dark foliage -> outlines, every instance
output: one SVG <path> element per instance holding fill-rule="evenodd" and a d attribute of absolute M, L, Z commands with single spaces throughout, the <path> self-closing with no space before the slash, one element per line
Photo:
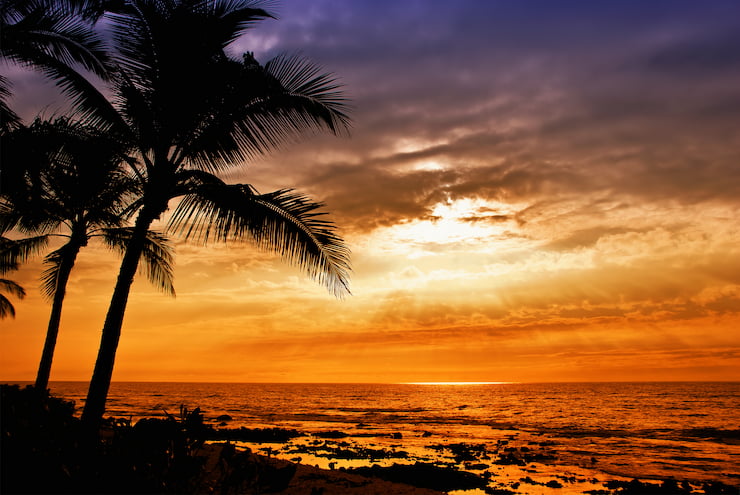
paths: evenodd
<path fill-rule="evenodd" d="M 28 387 L 22 389 L 17 386 L 1 385 L 0 403 L 2 414 L 0 424 L 2 435 L 2 470 L 0 478 L 0 492 L 5 493 L 68 493 L 74 491 L 75 485 L 74 479 L 78 473 L 81 462 L 79 456 L 80 449 L 76 441 L 80 421 L 73 417 L 74 403 L 51 397 L 44 392 Z"/>
<path fill-rule="evenodd" d="M 16 493 L 196 493 L 201 479 L 205 457 L 195 455 L 196 449 L 202 446 L 207 430 L 199 411 L 182 410 L 180 418 L 144 419 L 133 425 L 124 420 L 109 420 L 104 426 L 101 441 L 92 447 L 80 444 L 81 432 L 80 421 L 74 415 L 74 403 L 53 397 L 32 387 L 21 388 L 17 386 L 1 385 L 2 418 L 2 473 L 0 490 L 3 494 Z"/>

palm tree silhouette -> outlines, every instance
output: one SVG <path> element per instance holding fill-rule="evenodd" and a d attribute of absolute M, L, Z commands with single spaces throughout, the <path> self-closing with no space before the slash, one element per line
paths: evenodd
<path fill-rule="evenodd" d="M 128 297 L 149 225 L 164 214 L 173 198 L 183 198 L 172 217 L 171 230 L 201 240 L 249 239 L 300 267 L 339 296 L 348 292 L 349 251 L 331 223 L 324 219 L 320 204 L 287 189 L 261 195 L 250 185 L 225 183 L 218 174 L 266 152 L 308 130 L 341 133 L 349 127 L 345 98 L 334 78 L 298 56 L 280 56 L 261 66 L 249 52 L 239 60 L 229 56 L 225 49 L 256 22 L 272 16 L 251 0 L 182 0 L 176 1 L 128 0 L 125 8 L 109 15 L 118 72 L 111 83 L 115 106 L 96 115 L 98 123 L 111 116 L 106 124 L 136 145 L 138 160 L 129 162 L 141 185 L 141 203 L 123 259 L 102 332 L 101 342 L 82 417 L 83 421 L 94 433 L 104 412 Z"/>
<path fill-rule="evenodd" d="M 29 127 L 23 127 L 2 136 L 2 160 L 8 176 L 0 189 L 0 231 L 15 229 L 23 234 L 36 234 L 36 250 L 52 236 L 61 236 L 67 241 L 44 258 L 46 269 L 42 275 L 42 292 L 52 303 L 46 337 L 35 385 L 40 391 L 47 388 L 61 317 L 67 283 L 79 252 L 91 238 L 100 237 L 110 248 L 122 251 L 133 230 L 124 225 L 132 200 L 136 199 L 137 182 L 124 173 L 120 165 L 126 156 L 120 142 L 111 137 L 65 117 L 50 122 L 37 120 Z M 172 253 L 163 235 L 149 231 L 146 236 L 142 253 L 149 280 L 162 291 L 174 295 L 172 280 Z"/>

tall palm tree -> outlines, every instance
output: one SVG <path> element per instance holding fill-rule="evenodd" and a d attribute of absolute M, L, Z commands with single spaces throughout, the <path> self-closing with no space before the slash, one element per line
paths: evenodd
<path fill-rule="evenodd" d="M 0 231 L 14 229 L 26 234 L 38 234 L 35 238 L 47 240 L 51 236 L 62 236 L 66 242 L 44 258 L 46 269 L 42 275 L 42 292 L 52 303 L 46 337 L 35 385 L 40 391 L 47 388 L 60 324 L 67 283 L 79 252 L 91 238 L 100 237 L 109 247 L 121 251 L 133 230 L 124 225 L 131 200 L 135 200 L 136 184 L 119 166 L 126 155 L 121 143 L 108 134 L 102 134 L 77 122 L 62 118 L 50 122 L 37 120 L 29 127 L 23 127 L 2 136 L 2 159 L 9 176 L 0 190 Z M 163 291 L 174 295 L 172 280 L 172 255 L 163 235 L 149 231 L 146 237 L 142 254 L 150 281 Z"/>
<path fill-rule="evenodd" d="M 229 56 L 224 50 L 256 22 L 272 16 L 252 0 L 128 0 L 125 8 L 109 16 L 118 72 L 111 85 L 117 116 L 107 124 L 136 144 L 137 161 L 130 164 L 141 181 L 141 203 L 123 259 L 103 328 L 101 342 L 82 417 L 84 423 L 94 432 L 103 414 L 130 290 L 148 226 L 165 213 L 172 198 L 183 199 L 174 214 L 171 230 L 204 240 L 248 239 L 299 266 L 339 296 L 348 291 L 349 251 L 331 223 L 323 219 L 322 205 L 287 189 L 261 195 L 250 185 L 224 183 L 217 175 L 273 148 L 305 131 L 322 130 L 339 133 L 349 128 L 345 98 L 334 78 L 300 57 L 280 56 L 261 66 L 249 52 L 239 60 Z"/>

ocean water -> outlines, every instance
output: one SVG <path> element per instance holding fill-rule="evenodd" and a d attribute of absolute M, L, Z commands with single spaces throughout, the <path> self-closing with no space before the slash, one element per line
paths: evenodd
<path fill-rule="evenodd" d="M 584 383 L 447 385 L 397 384 L 219 384 L 197 383 L 117 383 L 111 385 L 106 415 L 136 418 L 178 413 L 181 405 L 200 408 L 209 422 L 226 413 L 233 418 L 227 426 L 295 428 L 308 434 L 336 430 L 352 435 L 342 445 L 395 450 L 410 454 L 403 461 L 436 461 L 453 458 L 444 447 L 454 444 L 478 445 L 546 450 L 550 459 L 545 463 L 573 469 L 580 476 L 627 478 L 718 481 L 740 486 L 740 383 Z M 55 382 L 50 385 L 53 394 L 84 403 L 87 383 Z M 290 459 L 310 440 L 301 439 L 288 446 L 267 448 Z M 303 449 L 301 460 L 323 466 L 338 462 L 329 455 L 315 455 Z M 379 461 L 356 459 L 339 462 L 349 466 L 368 465 Z"/>

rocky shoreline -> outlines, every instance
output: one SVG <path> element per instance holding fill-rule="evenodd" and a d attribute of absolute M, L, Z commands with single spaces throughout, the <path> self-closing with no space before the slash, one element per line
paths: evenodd
<path fill-rule="evenodd" d="M 429 447 L 440 452 L 437 458 L 418 458 L 405 450 L 377 448 L 370 448 L 354 442 L 351 436 L 337 432 L 328 438 L 320 433 L 305 437 L 292 436 L 281 447 L 273 443 L 236 441 L 240 445 L 246 446 L 266 458 L 281 457 L 306 464 L 322 458 L 330 469 L 321 471 L 332 473 L 346 473 L 412 485 L 416 487 L 458 494 L 565 494 L 613 495 L 652 494 L 660 495 L 717 494 L 737 494 L 738 488 L 724 482 L 692 479 L 631 478 L 598 470 L 594 464 L 585 467 L 563 463 L 558 457 L 551 442 L 530 442 L 526 445 L 518 445 L 513 440 L 503 440 L 493 446 L 477 443 L 432 443 Z M 248 429 L 242 429 L 238 437 L 248 438 Z M 259 437 L 264 434 L 259 430 L 254 430 Z M 294 440 L 303 438 L 302 442 L 296 445 Z M 354 464 L 362 467 L 346 467 Z"/>

